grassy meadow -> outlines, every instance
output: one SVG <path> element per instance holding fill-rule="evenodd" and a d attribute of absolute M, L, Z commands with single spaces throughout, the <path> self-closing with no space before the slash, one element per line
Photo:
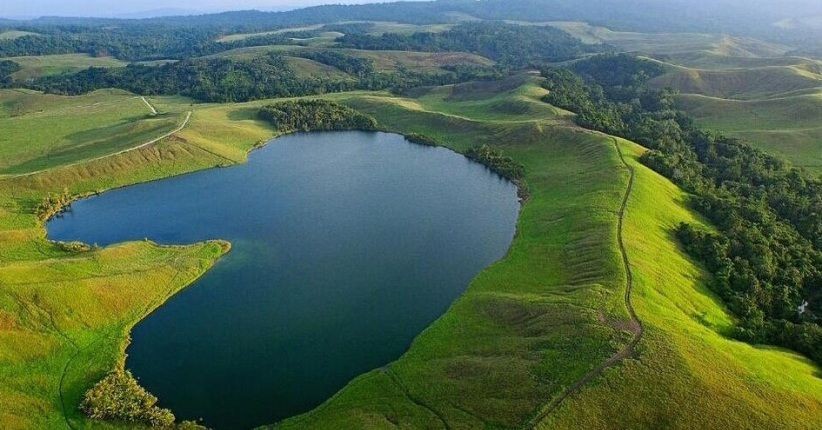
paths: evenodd
<path fill-rule="evenodd" d="M 667 180 L 639 163 L 638 158 L 645 148 L 620 139 L 619 144 L 637 175 L 626 213 L 624 237 L 634 276 L 634 304 L 646 330 L 636 358 L 606 372 L 605 376 L 570 399 L 551 416 L 542 421 L 537 427 L 546 429 L 603 428 L 678 428 L 815 428 L 822 424 L 822 382 L 819 370 L 807 359 L 797 354 L 764 346 L 755 346 L 725 338 L 733 321 L 720 300 L 705 287 L 705 273 L 687 257 L 677 244 L 672 232 L 679 222 L 702 223 L 684 204 L 688 196 Z"/>
<path fill-rule="evenodd" d="M 555 26 L 589 43 L 611 45 L 618 51 L 635 53 L 663 64 L 668 72 L 652 80 L 650 85 L 659 89 L 669 87 L 679 91 L 678 106 L 693 116 L 702 127 L 719 131 L 731 136 L 744 139 L 754 146 L 817 174 L 822 172 L 822 125 L 820 113 L 822 106 L 822 60 L 788 55 L 790 48 L 777 44 L 752 39 L 713 34 L 689 33 L 642 33 L 618 31 L 581 22 L 552 22 L 542 24 Z"/>
<path fill-rule="evenodd" d="M 142 99 L 124 91 L 110 90 L 97 91 L 83 96 L 71 97 L 44 94 L 23 90 L 0 90 L 0 127 L 4 131 L 0 136 L 0 176 L 30 173 L 56 166 L 87 160 L 129 148 L 163 135 L 179 126 L 186 115 L 181 111 L 165 111 L 155 115 Z"/>
<path fill-rule="evenodd" d="M 734 137 L 743 139 L 762 150 L 781 157 L 816 174 L 822 171 L 822 61 L 792 57 L 760 58 L 739 58 L 715 56 L 681 55 L 663 62 L 670 71 L 650 82 L 658 88 L 671 87 L 681 93 L 677 99 L 680 108 L 692 115 L 703 128 L 717 130 Z M 669 61 L 681 61 L 685 64 L 696 64 L 703 68 L 686 67 Z"/>
<path fill-rule="evenodd" d="M 530 420 L 545 428 L 749 428 L 812 428 L 822 426 L 822 382 L 818 368 L 796 353 L 735 342 L 724 337 L 734 320 L 705 285 L 705 273 L 678 249 L 671 230 L 680 220 L 698 221 L 686 205 L 687 196 L 670 182 L 637 163 L 642 147 L 573 126 L 570 113 L 540 102 L 544 92 L 535 76 L 521 75 L 498 82 L 473 83 L 419 90 L 404 98 L 381 92 L 357 92 L 322 95 L 374 116 L 385 130 L 426 135 L 459 152 L 483 143 L 495 146 L 525 166 L 530 197 L 521 210 L 516 237 L 506 257 L 482 272 L 443 316 L 423 332 L 399 360 L 358 377 L 317 409 L 277 424 L 280 428 L 518 428 Z M 117 428 L 84 419 L 77 409 L 81 394 L 111 369 L 124 363 L 123 353 L 131 327 L 170 296 L 200 276 L 229 246 L 221 241 L 166 248 L 147 241 L 122 244 L 100 249 L 74 250 L 48 241 L 33 208 L 48 193 L 81 195 L 206 168 L 243 162 L 249 151 L 276 133 L 257 118 L 257 109 L 270 101 L 235 104 L 197 104 L 180 97 L 154 97 L 149 100 L 172 130 L 183 112 L 193 111 L 187 127 L 160 142 L 117 154 L 108 146 L 66 137 L 75 135 L 101 138 L 122 124 L 157 120 L 139 98 L 120 92 L 99 92 L 77 98 L 0 91 L 0 123 L 18 133 L 0 145 L 7 172 L 60 150 L 78 156 L 46 161 L 47 172 L 0 178 L 0 378 L 8 382 L 0 391 L 0 422 L 1 428 Z M 620 361 L 544 416 L 540 412 L 584 375 L 625 348 L 632 338 L 631 321 L 625 301 L 627 271 L 622 257 L 627 257 L 633 276 L 631 302 L 646 330 L 634 356 Z M 127 130 L 115 141 L 124 149 L 146 137 L 139 130 Z M 619 246 L 620 206 L 629 190 L 622 226 L 625 255 Z M 635 175 L 629 189 L 630 173 L 617 151 L 621 150 Z M 59 133 L 51 124 L 65 124 Z M 44 134 L 35 143 L 31 133 Z"/>
<path fill-rule="evenodd" d="M 793 164 L 818 174 L 822 172 L 822 93 L 822 87 L 813 93 L 771 99 L 753 100 L 736 100 L 716 98 L 695 94 L 685 94 L 678 97 L 679 106 L 689 112 L 703 128 L 719 130 L 729 135 L 741 138 L 764 151 L 782 156 Z"/>
<path fill-rule="evenodd" d="M 7 59 L 20 65 L 22 69 L 10 75 L 15 81 L 22 82 L 42 77 L 77 72 L 92 67 L 124 67 L 129 63 L 110 57 L 94 57 L 87 54 L 58 54 L 54 55 L 10 57 Z"/>
<path fill-rule="evenodd" d="M 547 22 L 542 25 L 550 25 L 561 29 L 587 43 L 594 44 L 607 44 L 615 47 L 621 51 L 638 53 L 655 56 L 660 55 L 666 56 L 698 53 L 724 57 L 774 57 L 783 55 L 791 49 L 780 45 L 747 38 L 734 37 L 720 34 L 690 33 L 643 33 L 611 30 L 607 28 L 582 22 Z"/>
<path fill-rule="evenodd" d="M 435 24 L 421 25 L 383 21 L 354 21 L 350 22 L 342 22 L 339 24 L 358 23 L 368 23 L 373 25 L 367 34 L 379 35 L 386 33 L 411 34 L 418 32 L 438 32 L 445 31 L 452 27 L 452 24 Z M 290 32 L 311 31 L 321 29 L 325 24 L 317 24 L 302 26 L 285 28 L 271 31 L 252 33 L 237 33 L 225 35 L 217 39 L 218 42 L 232 42 L 244 40 L 250 38 L 280 34 Z M 343 33 L 336 33 L 337 37 Z"/>

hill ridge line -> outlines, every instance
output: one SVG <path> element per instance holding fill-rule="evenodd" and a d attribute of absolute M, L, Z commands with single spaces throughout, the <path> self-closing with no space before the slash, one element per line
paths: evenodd
<path fill-rule="evenodd" d="M 623 231 L 624 219 L 628 203 L 633 187 L 635 176 L 634 168 L 628 164 L 624 157 L 618 141 L 613 136 L 609 136 L 614 145 L 622 164 L 629 173 L 629 180 L 618 213 L 618 222 L 617 239 L 626 273 L 626 288 L 624 296 L 625 304 L 631 319 L 631 325 L 630 329 L 633 334 L 631 341 L 622 349 L 596 367 L 585 374 L 567 389 L 557 398 L 552 401 L 539 413 L 526 424 L 525 428 L 533 429 L 544 419 L 553 412 L 569 397 L 577 393 L 586 385 L 602 374 L 605 370 L 617 364 L 624 359 L 634 355 L 636 346 L 644 335 L 644 328 L 642 322 L 638 317 L 631 301 L 631 297 L 633 286 L 633 276 L 628 255 L 623 238 Z"/>

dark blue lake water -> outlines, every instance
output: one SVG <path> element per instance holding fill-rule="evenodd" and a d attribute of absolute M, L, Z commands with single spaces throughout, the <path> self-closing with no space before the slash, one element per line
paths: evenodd
<path fill-rule="evenodd" d="M 247 164 L 221 169 L 214 169 L 115 190 L 73 204 L 72 211 L 48 224 L 49 237 L 56 240 L 80 240 L 101 245 L 146 238 L 165 244 L 179 244 L 219 238 L 231 241 L 233 250 L 200 280 L 177 295 L 135 327 L 126 364 L 147 388 L 181 419 L 203 419 L 205 424 L 217 429 L 249 428 L 302 413 L 323 402 L 356 376 L 397 359 L 424 328 L 441 315 L 483 268 L 504 256 L 513 237 L 519 208 L 515 186 L 483 167 L 445 149 L 415 145 L 394 134 L 362 132 L 304 133 L 283 137 L 252 153 Z"/>

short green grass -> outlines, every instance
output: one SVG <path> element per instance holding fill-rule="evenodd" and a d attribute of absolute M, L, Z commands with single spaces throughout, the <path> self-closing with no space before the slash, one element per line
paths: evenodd
<path fill-rule="evenodd" d="M 634 303 L 646 329 L 637 357 L 607 371 L 604 377 L 566 402 L 557 412 L 542 422 L 539 428 L 564 429 L 586 428 L 590 429 L 798 428 L 815 428 L 822 424 L 822 381 L 818 368 L 807 359 L 796 354 L 775 348 L 748 345 L 724 337 L 733 322 L 719 299 L 705 288 L 705 273 L 686 256 L 673 238 L 672 230 L 680 222 L 702 223 L 684 204 L 688 196 L 669 181 L 641 165 L 637 160 L 644 148 L 621 139 L 619 145 L 637 174 L 626 214 L 625 232 L 626 246 L 634 274 Z"/>
<path fill-rule="evenodd" d="M 296 57 L 285 57 L 290 67 L 294 69 L 298 76 L 306 78 L 315 79 L 332 80 L 336 81 L 343 80 L 355 80 L 352 76 L 332 66 L 327 65 L 308 59 Z"/>
<path fill-rule="evenodd" d="M 658 88 L 670 87 L 686 94 L 697 94 L 715 97 L 746 100 L 770 98 L 797 92 L 805 92 L 822 87 L 822 75 L 809 63 L 805 67 L 798 65 L 719 70 L 703 70 L 688 68 L 679 68 L 652 80 L 651 85 Z"/>
<path fill-rule="evenodd" d="M 394 71 L 401 66 L 411 70 L 422 71 L 433 71 L 448 65 L 457 65 L 462 64 L 488 66 L 494 64 L 493 61 L 481 56 L 474 54 L 455 52 L 441 52 L 437 53 L 406 51 L 373 51 L 363 50 L 345 49 L 340 51 L 359 57 L 370 59 L 374 61 L 375 66 L 378 71 Z"/>
<path fill-rule="evenodd" d="M 623 347 L 630 338 L 624 299 L 626 273 L 617 243 L 618 211 L 630 177 L 611 138 L 573 126 L 567 112 L 542 104 L 538 77 L 524 76 L 496 83 L 466 84 L 423 90 L 416 97 L 399 97 L 378 91 L 323 95 L 371 114 L 388 130 L 427 135 L 460 152 L 480 143 L 494 145 L 525 165 L 531 196 L 522 210 L 515 239 L 506 257 L 482 272 L 443 316 L 420 335 L 401 359 L 359 377 L 314 411 L 279 423 L 283 428 L 445 428 L 494 428 L 518 428 L 584 374 Z M 112 367 L 122 365 L 127 332 L 144 315 L 208 268 L 225 249 L 219 241 L 183 247 L 160 247 L 149 242 L 130 243 L 82 253 L 64 251 L 44 239 L 44 228 L 31 212 L 35 203 L 50 191 L 82 194 L 245 160 L 248 151 L 275 133 L 255 116 L 258 107 L 266 103 L 194 105 L 180 96 L 150 99 L 161 112 L 194 111 L 190 125 L 172 137 L 148 147 L 24 177 L 0 179 L 0 374 L 5 382 L 0 389 L 0 413 L 0 428 L 64 428 L 66 418 L 77 428 L 99 427 L 83 418 L 76 409 L 81 394 Z M 711 427 L 815 428 L 822 419 L 822 388 L 818 368 L 796 354 L 771 348 L 755 347 L 724 338 L 733 320 L 704 284 L 706 273 L 683 254 L 672 237 L 671 228 L 680 220 L 700 221 L 685 206 L 686 196 L 671 183 L 635 162 L 642 147 L 619 141 L 636 174 L 623 232 L 635 279 L 633 302 L 647 330 L 635 359 L 625 360 L 566 401 L 542 425 L 568 428 L 688 428 Z M 55 111 L 74 109 L 76 102 L 57 98 Z M 17 96 L 35 113 L 39 106 L 27 97 Z M 10 158 L 26 152 L 12 147 Z"/>
<path fill-rule="evenodd" d="M 4 382 L 0 387 L 0 429 L 98 428 L 127 427 L 88 421 L 77 408 L 82 394 L 112 368 L 123 365 L 130 328 L 171 296 L 205 272 L 229 247 L 228 243 L 218 241 L 182 246 L 159 246 L 148 241 L 122 244 L 84 252 L 70 251 L 46 240 L 42 224 L 33 213 L 34 207 L 45 195 L 67 191 L 75 196 L 234 162 L 203 143 L 210 137 L 229 146 L 228 154 L 243 159 L 248 149 L 272 132 L 253 120 L 222 118 L 227 124 L 215 125 L 213 116 L 192 118 L 196 131 L 185 129 L 175 136 L 147 147 L 83 163 L 64 166 L 54 164 L 49 171 L 25 176 L 0 178 L 0 377 Z M 140 100 L 119 92 L 99 92 L 88 97 L 60 98 L 30 92 L 16 98 L 28 109 L 45 116 L 58 115 L 94 101 L 107 104 L 107 110 L 124 109 L 120 104 L 147 109 Z M 171 97 L 152 100 L 160 111 L 190 108 L 187 99 Z M 7 148 L 12 164 L 25 159 L 25 151 Z M 102 112 L 85 109 L 85 120 L 93 123 Z"/>
<path fill-rule="evenodd" d="M 12 74 L 12 77 L 15 81 L 22 82 L 42 77 L 75 72 L 86 69 L 90 67 L 124 67 L 129 63 L 110 57 L 94 57 L 87 54 L 59 54 L 56 55 L 10 57 L 6 59 L 13 61 L 21 66 L 22 69 Z"/>
<path fill-rule="evenodd" d="M 217 39 L 218 42 L 232 42 L 239 41 L 254 37 L 258 37 L 279 34 L 290 32 L 310 31 L 318 29 L 324 25 L 320 24 L 315 24 L 317 25 L 312 25 L 296 27 L 292 27 L 264 32 L 248 33 L 240 33 L 230 34 L 222 36 Z"/>
<path fill-rule="evenodd" d="M 446 31 L 454 26 L 453 24 L 431 24 L 421 25 L 383 21 L 372 21 L 373 27 L 370 29 L 369 34 L 376 35 L 380 35 L 386 33 L 411 34 L 419 32 L 425 32 L 436 33 Z"/>
<path fill-rule="evenodd" d="M 780 98 L 744 101 L 732 100 L 690 94 L 678 96 L 678 105 L 694 116 L 702 127 L 721 131 L 728 135 L 738 137 L 767 152 L 781 156 L 797 166 L 803 167 L 817 174 L 822 173 L 822 88 L 815 93 Z"/>
<path fill-rule="evenodd" d="M 664 65 L 670 70 L 650 83 L 657 88 L 673 88 L 681 94 L 677 96 L 678 106 L 693 116 L 702 127 L 722 132 L 745 140 L 754 146 L 817 174 L 822 172 L 822 84 L 822 63 L 816 60 L 796 57 L 744 58 L 715 55 L 707 56 L 697 53 L 684 53 L 665 57 Z M 694 64 L 705 65 L 705 69 L 687 67 Z"/>
<path fill-rule="evenodd" d="M 88 159 L 136 146 L 166 133 L 177 127 L 183 118 L 183 112 L 175 111 L 153 115 L 143 101 L 132 94 L 121 91 L 98 91 L 79 97 L 48 95 L 30 91 L 0 90 L 0 127 L 4 131 L 0 136 L 0 175 L 21 174 Z"/>
<path fill-rule="evenodd" d="M 379 35 L 387 33 L 411 34 L 417 32 L 441 32 L 453 27 L 453 24 L 435 24 L 421 25 L 384 21 L 341 21 L 340 24 L 353 23 L 369 23 L 373 25 L 368 34 Z M 248 38 L 278 34 L 289 32 L 310 31 L 320 29 L 324 24 L 318 24 L 316 25 L 311 25 L 287 28 L 269 31 L 252 33 L 238 33 L 225 35 L 218 38 L 217 42 L 232 42 L 244 40 Z M 326 38 L 333 38 L 341 36 L 342 32 L 334 35 L 325 35 Z"/>

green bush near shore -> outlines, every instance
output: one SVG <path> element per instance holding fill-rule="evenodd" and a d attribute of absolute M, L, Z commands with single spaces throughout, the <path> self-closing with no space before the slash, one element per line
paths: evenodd
<path fill-rule="evenodd" d="M 347 130 L 351 129 L 366 130 L 374 130 L 377 126 L 376 120 L 353 109 L 327 100 L 297 100 L 282 102 L 265 106 L 260 109 L 259 114 L 260 118 L 268 121 L 276 129 L 281 132 Z"/>

